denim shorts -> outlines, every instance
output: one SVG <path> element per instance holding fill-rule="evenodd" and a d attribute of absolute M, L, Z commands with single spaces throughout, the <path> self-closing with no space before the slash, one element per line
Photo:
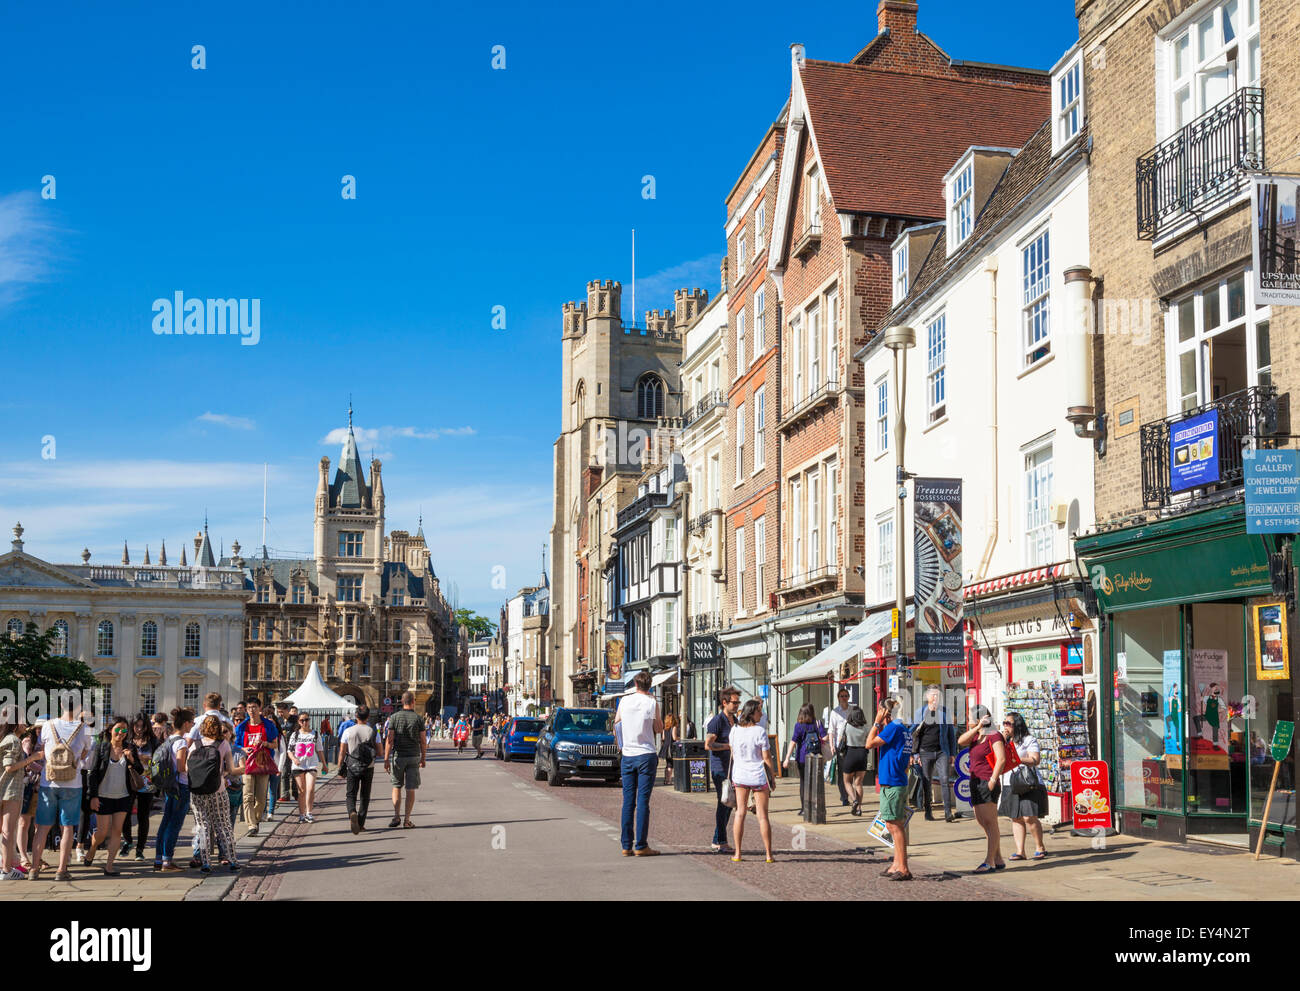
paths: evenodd
<path fill-rule="evenodd" d="M 39 792 L 35 822 L 37 826 L 54 826 L 57 820 L 58 824 L 65 827 L 76 827 L 80 823 L 82 788 L 61 788 L 57 789 L 42 787 Z"/>

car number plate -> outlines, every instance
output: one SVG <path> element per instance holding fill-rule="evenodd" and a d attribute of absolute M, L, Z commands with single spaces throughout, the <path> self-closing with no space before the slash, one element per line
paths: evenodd
<path fill-rule="evenodd" d="M 523 742 L 528 743 L 534 743 L 538 740 L 536 736 L 528 737 L 527 736 L 523 738 Z"/>
<path fill-rule="evenodd" d="M 588 766 L 601 767 L 612 767 L 614 762 L 611 760 L 603 760 L 597 759 L 587 761 Z"/>

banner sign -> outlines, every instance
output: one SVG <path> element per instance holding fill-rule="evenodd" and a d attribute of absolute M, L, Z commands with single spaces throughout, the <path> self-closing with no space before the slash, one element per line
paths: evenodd
<path fill-rule="evenodd" d="M 1073 812 L 1073 828 L 1077 830 L 1100 828 L 1109 829 L 1112 825 L 1110 785 L 1107 764 L 1102 761 L 1087 761 L 1075 760 L 1070 765 Z"/>
<path fill-rule="evenodd" d="M 1279 602 L 1258 604 L 1251 607 L 1255 646 L 1256 675 L 1258 680 L 1273 680 L 1290 681 L 1287 615 L 1286 604 Z"/>
<path fill-rule="evenodd" d="M 1007 680 L 1019 683 L 1033 682 L 1038 683 L 1058 680 L 1061 674 L 1061 649 L 1059 645 L 1042 648 L 1018 648 L 1011 651 L 1011 669 Z"/>
<path fill-rule="evenodd" d="M 1243 454 L 1247 534 L 1280 533 L 1300 533 L 1300 451 L 1256 449 Z"/>
<path fill-rule="evenodd" d="M 1180 685 L 1182 680 L 1182 650 L 1165 650 L 1163 656 L 1163 692 L 1165 755 L 1182 755 L 1182 716 L 1183 710 Z"/>
<path fill-rule="evenodd" d="M 962 552 L 962 480 L 958 478 L 915 478 L 914 483 L 914 552 L 915 652 L 918 663 L 940 663 L 959 662 L 964 660 Z"/>
<path fill-rule="evenodd" d="M 1289 753 L 1294 733 L 1294 721 L 1279 721 L 1275 728 L 1275 733 L 1271 743 L 1271 755 L 1276 763 L 1285 759 Z"/>
<path fill-rule="evenodd" d="M 539 702 L 548 703 L 552 700 L 551 671 L 551 666 L 547 665 L 539 665 L 538 671 L 539 683 Z"/>
<path fill-rule="evenodd" d="M 1300 200 L 1300 176 L 1257 176 L 1252 179 L 1253 252 L 1254 294 L 1258 304 L 1300 305 L 1300 268 L 1297 264 L 1297 205 Z"/>
<path fill-rule="evenodd" d="M 606 682 L 619 682 L 623 679 L 626 647 L 626 632 L 625 623 L 606 623 L 605 630 L 605 650 Z"/>
<path fill-rule="evenodd" d="M 723 661 L 723 652 L 720 641 L 713 635 L 688 637 L 688 656 L 691 669 L 713 668 L 721 666 Z"/>
<path fill-rule="evenodd" d="M 1172 492 L 1179 492 L 1220 481 L 1218 432 L 1219 428 L 1219 414 L 1216 408 L 1170 425 L 1170 488 Z"/>

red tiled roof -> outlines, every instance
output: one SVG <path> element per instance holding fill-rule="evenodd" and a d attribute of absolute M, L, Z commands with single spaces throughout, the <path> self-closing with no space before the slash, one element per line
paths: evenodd
<path fill-rule="evenodd" d="M 812 129 L 815 135 L 828 190 L 838 211 L 940 219 L 944 213 L 942 178 L 972 145 L 1020 148 L 1050 116 L 1049 88 L 962 80 L 951 80 L 807 59 L 800 71 Z"/>

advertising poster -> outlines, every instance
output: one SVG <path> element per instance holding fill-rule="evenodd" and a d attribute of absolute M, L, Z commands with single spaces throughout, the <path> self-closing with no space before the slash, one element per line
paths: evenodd
<path fill-rule="evenodd" d="M 1265 603 L 1252 606 L 1251 610 L 1253 622 L 1256 657 L 1256 677 L 1261 680 L 1290 680 L 1287 611 L 1284 603 Z"/>
<path fill-rule="evenodd" d="M 1163 691 L 1165 754 L 1170 755 L 1181 755 L 1183 751 L 1182 744 L 1182 723 L 1183 705 L 1181 695 L 1182 662 L 1180 650 L 1167 650 L 1163 656 Z"/>
<path fill-rule="evenodd" d="M 1075 760 L 1070 766 L 1073 809 L 1073 828 L 1077 830 L 1099 828 L 1110 828 L 1112 824 L 1111 803 L 1108 768 L 1104 761 L 1083 761 Z"/>
<path fill-rule="evenodd" d="M 1254 219 L 1252 245 L 1256 300 L 1261 305 L 1300 305 L 1300 268 L 1297 264 L 1297 204 L 1300 199 L 1300 176 L 1254 176 L 1252 182 L 1252 215 Z"/>
<path fill-rule="evenodd" d="M 1218 444 L 1219 416 L 1217 408 L 1170 425 L 1170 488 L 1172 492 L 1178 492 L 1220 481 Z"/>
<path fill-rule="evenodd" d="M 1037 684 L 1058 680 L 1061 673 L 1061 650 L 1058 645 L 1044 648 L 1017 648 L 1012 651 L 1011 680 L 1022 685 L 1031 682 Z"/>
<path fill-rule="evenodd" d="M 1220 649 L 1195 649 L 1191 655 L 1191 683 L 1195 694 L 1190 699 L 1194 735 L 1209 744 L 1211 748 L 1226 754 L 1228 749 L 1229 725 L 1228 702 L 1228 652 Z"/>
<path fill-rule="evenodd" d="M 1257 449 L 1243 453 L 1247 534 L 1300 533 L 1300 451 Z"/>
<path fill-rule="evenodd" d="M 606 627 L 605 656 L 606 674 L 606 682 L 621 682 L 624 674 L 624 662 L 626 646 L 626 634 L 622 623 L 608 623 Z"/>
<path fill-rule="evenodd" d="M 949 478 L 915 478 L 914 483 L 914 548 L 915 656 L 918 663 L 947 663 L 963 661 L 963 583 L 961 567 L 962 545 L 961 505 L 962 501 L 962 480 Z"/>

